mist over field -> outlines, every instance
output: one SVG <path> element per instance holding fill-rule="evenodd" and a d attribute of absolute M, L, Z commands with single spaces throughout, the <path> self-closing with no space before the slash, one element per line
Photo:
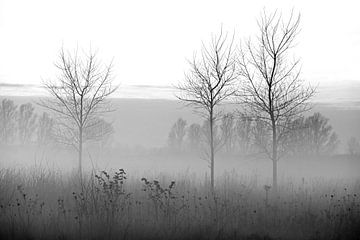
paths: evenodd
<path fill-rule="evenodd" d="M 176 239 L 212 239 L 211 235 L 219 233 L 219 238 L 232 239 L 326 239 L 340 236 L 337 228 L 330 232 L 324 230 L 329 226 L 338 226 L 340 220 L 345 222 L 340 234 L 347 239 L 357 239 L 357 234 L 360 185 L 359 180 L 360 160 L 358 155 L 350 154 L 347 140 L 352 136 L 359 138 L 360 109 L 355 106 L 337 106 L 332 104 L 318 103 L 306 116 L 318 112 L 329 119 L 328 123 L 337 134 L 339 139 L 336 149 L 318 154 L 303 152 L 299 154 L 289 153 L 279 160 L 278 174 L 279 194 L 277 203 L 272 200 L 270 192 L 272 177 L 272 163 L 263 152 L 242 150 L 235 142 L 230 151 L 223 145 L 216 154 L 215 175 L 216 194 L 210 191 L 209 164 L 204 146 L 191 147 L 189 125 L 194 124 L 203 124 L 201 119 L 179 101 L 163 99 L 128 99 L 114 98 L 109 101 L 116 110 L 107 114 L 105 119 L 113 125 L 113 133 L 103 142 L 91 141 L 84 145 L 83 170 L 86 183 L 82 190 L 78 184 L 77 151 L 73 147 L 60 144 L 50 137 L 46 143 L 38 144 L 39 124 L 32 139 L 23 144 L 14 138 L 13 143 L 1 144 L 1 210 L 6 218 L 1 219 L 3 224 L 20 221 L 10 229 L 1 233 L 9 239 L 41 235 L 46 239 L 63 238 L 103 239 L 103 234 L 108 239 L 147 239 L 140 231 L 153 238 Z M 172 146 L 169 141 L 171 129 L 180 118 L 186 121 L 186 131 L 181 148 Z M 19 106 L 29 103 L 34 104 L 34 114 L 40 116 L 45 110 L 35 104 L 39 97 L 17 97 L 9 96 L 0 100 L 9 99 Z M 59 226 L 47 225 L 48 231 L 40 230 L 45 218 L 50 223 L 55 221 Z M 223 106 L 224 112 L 232 113 L 236 107 L 232 104 Z M 214 224 L 220 224 L 217 229 L 208 230 Z M 227 235 L 239 226 L 234 235 Z M 134 222 L 130 228 L 128 221 Z M 221 125 L 221 120 L 216 124 Z"/>
<path fill-rule="evenodd" d="M 194 153 L 186 151 L 171 152 L 168 148 L 168 135 L 172 126 L 178 118 L 183 118 L 189 125 L 193 123 L 202 123 L 202 119 L 193 113 L 192 108 L 186 108 L 180 101 L 164 99 L 126 99 L 119 98 L 110 100 L 116 110 L 106 115 L 106 119 L 113 124 L 114 130 L 110 141 L 105 144 L 102 151 L 94 150 L 91 144 L 85 147 L 84 167 L 90 171 L 94 166 L 98 170 L 123 168 L 138 174 L 149 171 L 158 172 L 168 172 L 175 174 L 185 171 L 192 173 L 199 173 L 202 178 L 207 170 L 207 163 L 203 158 L 201 153 Z M 351 104 L 344 106 L 339 106 L 329 103 L 315 103 L 309 115 L 313 112 L 321 112 L 325 117 L 329 118 L 329 122 L 339 137 L 339 143 L 331 157 L 325 156 L 319 158 L 312 156 L 307 159 L 299 160 L 289 156 L 284 157 L 281 161 L 279 173 L 284 179 L 291 177 L 333 177 L 340 178 L 357 177 L 360 169 L 360 161 L 346 157 L 348 152 L 347 140 L 353 137 L 360 138 L 360 108 Z M 2 146 L 4 153 L 1 157 L 1 163 L 3 167 L 13 167 L 20 168 L 38 165 L 45 168 L 52 168 L 69 172 L 77 168 L 75 149 L 65 147 L 51 146 L 45 149 L 34 144 L 25 147 L 16 145 L 9 147 Z M 217 172 L 220 176 L 225 171 L 235 170 L 250 176 L 254 174 L 267 178 L 271 178 L 271 161 L 264 156 L 255 154 L 246 156 L 238 152 L 229 154 L 220 150 L 221 159 L 217 164 Z M 30 102 L 34 103 L 38 99 L 33 97 L 9 97 L 18 105 Z M 234 104 L 228 104 L 223 107 L 228 113 L 235 110 Z M 35 112 L 40 113 L 44 110 L 35 105 Z"/>
<path fill-rule="evenodd" d="M 138 240 L 193 240 L 360 240 L 360 77 L 359 73 L 360 31 L 357 2 L 306 1 L 260 0 L 246 2 L 231 0 L 164 1 L 113 1 L 71 0 L 53 1 L 17 1 L 1 0 L 0 8 L 0 240 Z"/>

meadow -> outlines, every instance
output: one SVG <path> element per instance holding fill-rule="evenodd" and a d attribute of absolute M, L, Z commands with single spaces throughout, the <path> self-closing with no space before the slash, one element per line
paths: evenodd
<path fill-rule="evenodd" d="M 123 169 L 103 171 L 89 171 L 80 187 L 76 171 L 66 173 L 39 167 L 2 169 L 0 173 L 0 239 L 7 239 L 360 239 L 360 180 L 355 178 L 348 179 L 344 178 L 282 178 L 278 195 L 273 195 L 270 187 L 263 183 L 261 175 L 247 175 L 239 174 L 235 171 L 225 171 L 217 176 L 215 192 L 210 192 L 207 178 L 199 178 L 199 175 L 184 171 L 177 174 L 156 173 L 128 174 Z"/>
<path fill-rule="evenodd" d="M 332 5 L 326 2 L 309 6 L 294 3 L 292 10 L 283 14 L 284 3 L 275 2 L 263 7 L 258 18 L 261 2 L 237 5 L 234 0 L 223 3 L 177 3 L 136 1 L 135 5 L 124 2 L 100 4 L 95 2 L 46 4 L 34 1 L 20 8 L 8 3 L 0 4 L 0 28 L 5 31 L 1 39 L 6 47 L 0 57 L 0 240 L 116 240 L 169 240 L 360 240 L 360 125 L 359 76 L 354 63 L 359 44 L 359 33 L 351 23 L 359 16 L 351 4 Z"/>
<path fill-rule="evenodd" d="M 77 172 L 77 155 L 75 150 L 57 144 L 41 145 L 0 145 L 0 239 L 187 239 L 342 239 L 359 239 L 360 233 L 360 161 L 358 157 L 346 154 L 346 139 L 352 135 L 358 136 L 359 110 L 348 110 L 322 107 L 327 116 L 331 117 L 331 121 L 342 142 L 337 152 L 332 155 L 316 156 L 284 157 L 279 163 L 279 191 L 277 195 L 272 195 L 271 182 L 271 161 L 262 155 L 246 156 L 238 152 L 228 153 L 221 151 L 217 153 L 215 164 L 215 192 L 210 192 L 208 164 L 200 152 L 194 153 L 183 151 L 172 152 L 165 145 L 171 124 L 179 117 L 184 117 L 189 123 L 200 122 L 191 112 L 174 101 L 120 100 L 115 103 L 119 110 L 109 116 L 115 128 L 114 138 L 111 144 L 101 147 L 89 144 L 84 147 L 83 169 L 86 174 L 81 186 Z M 17 98 L 17 104 L 27 99 Z"/>

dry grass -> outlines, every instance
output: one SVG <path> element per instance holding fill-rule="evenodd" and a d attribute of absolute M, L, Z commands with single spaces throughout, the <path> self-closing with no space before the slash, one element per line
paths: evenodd
<path fill-rule="evenodd" d="M 173 178 L 162 174 L 155 176 L 127 176 L 123 170 L 109 173 L 105 172 L 87 175 L 84 187 L 79 187 L 77 175 L 66 176 L 59 173 L 42 169 L 19 171 L 9 169 L 0 171 L 0 239 L 7 239 L 359 239 L 360 233 L 360 183 L 357 179 L 351 182 L 339 180 L 324 181 L 324 179 L 281 182 L 281 190 L 277 198 L 271 197 L 271 190 L 258 183 L 258 176 L 242 177 L 233 172 L 225 174 L 217 180 L 217 187 L 215 193 L 208 192 L 209 187 L 205 181 L 201 181 L 192 175 L 185 174 Z"/>

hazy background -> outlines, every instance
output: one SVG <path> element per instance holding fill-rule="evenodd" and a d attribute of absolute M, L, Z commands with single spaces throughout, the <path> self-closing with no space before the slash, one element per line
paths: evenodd
<path fill-rule="evenodd" d="M 360 34 L 359 0 L 271 0 L 180 0 L 0 0 L 0 239 L 236 239 L 359 239 L 360 213 Z M 260 33 L 257 22 L 264 10 L 269 15 L 277 10 L 285 20 L 294 11 L 294 16 L 301 15 L 300 30 L 286 60 L 301 59 L 301 79 L 315 87 L 317 92 L 311 100 L 312 110 L 285 127 L 294 130 L 278 142 L 279 159 L 276 176 L 273 180 L 273 163 L 259 145 L 270 142 L 263 124 L 259 119 L 242 118 L 240 105 L 228 102 L 222 106 L 223 113 L 234 113 L 218 117 L 211 135 L 207 123 L 175 98 L 175 86 L 182 82 L 191 68 L 188 62 L 221 31 L 228 33 L 228 40 L 233 36 L 236 47 Z M 89 118 L 80 110 L 82 116 L 71 122 L 62 122 L 61 116 L 47 115 L 48 111 L 36 104 L 50 96 L 44 89 L 44 82 L 53 82 L 56 90 L 61 71 L 54 66 L 61 54 L 61 48 L 72 57 L 77 50 L 81 58 L 92 52 L 103 64 L 113 63 L 113 84 L 120 87 L 108 98 L 114 111 L 102 116 L 102 109 L 95 109 Z M 210 172 L 209 135 L 214 136 L 216 152 L 214 163 L 214 177 Z M 69 137 L 61 139 L 66 143 L 60 145 L 56 130 Z M 98 138 L 103 132 L 105 137 L 96 142 L 83 140 Z M 80 91 L 84 93 L 95 85 L 89 84 Z M 75 130 L 67 134 L 66 130 L 69 125 Z M 57 129 L 56 120 L 64 125 Z M 66 144 L 75 144 L 78 138 L 78 148 Z M 287 154 L 281 155 L 284 146 Z M 224 148 L 217 149 L 223 142 Z"/>
<path fill-rule="evenodd" d="M 141 175 L 154 176 L 159 173 L 175 176 L 189 175 L 196 179 L 203 180 L 208 177 L 208 163 L 201 152 L 173 151 L 168 148 L 168 136 L 171 128 L 178 118 L 182 118 L 187 121 L 187 126 L 193 123 L 202 124 L 203 120 L 193 113 L 192 109 L 186 107 L 176 100 L 162 99 L 116 98 L 111 100 L 116 111 L 107 115 L 106 119 L 112 123 L 115 131 L 110 142 L 103 148 L 93 148 L 91 142 L 85 145 L 83 162 L 85 171 L 95 170 L 124 168 L 132 175 Z M 314 109 L 306 115 L 318 112 L 330 119 L 329 123 L 338 135 L 340 143 L 335 151 L 331 155 L 298 157 L 286 156 L 279 161 L 279 181 L 299 181 L 303 178 L 310 179 L 358 179 L 360 169 L 360 161 L 358 157 L 353 158 L 348 156 L 347 140 L 351 137 L 360 138 L 360 109 L 358 104 L 344 106 L 340 104 L 320 103 L 314 103 Z M 75 171 L 77 167 L 77 154 L 75 150 L 57 145 L 44 148 L 40 146 L 20 147 L 16 145 L 1 148 L 2 154 L 0 158 L 0 164 L 4 167 L 13 167 L 28 170 L 34 168 L 59 170 L 63 172 Z M 259 182 L 268 183 L 271 179 L 272 161 L 261 155 L 254 155 L 244 156 L 240 153 L 228 154 L 221 150 L 216 156 L 216 174 L 219 178 L 226 172 L 232 172 L 244 177 L 251 177 L 256 176 Z M 18 105 L 29 102 L 35 103 L 39 97 L 19 97 L 9 96 Z M 231 104 L 223 108 L 230 112 L 238 106 Z M 36 106 L 36 112 L 40 113 L 44 110 Z"/>
<path fill-rule="evenodd" d="M 39 96 L 47 96 L 41 87 L 42 80 L 56 79 L 58 73 L 54 65 L 61 47 L 71 50 L 77 48 L 81 51 L 95 50 L 102 61 L 107 63 L 113 60 L 114 68 L 114 83 L 120 85 L 119 91 L 113 94 L 116 111 L 107 116 L 108 120 L 113 123 L 115 131 L 113 143 L 120 151 L 110 156 L 97 156 L 100 167 L 112 167 L 121 166 L 136 169 L 140 164 L 143 169 L 162 169 L 166 166 L 173 171 L 179 163 L 180 169 L 195 168 L 207 171 L 207 163 L 196 156 L 189 157 L 185 162 L 181 156 L 172 156 L 173 160 L 160 159 L 159 154 L 147 151 L 165 147 L 171 125 L 180 117 L 184 118 L 189 124 L 202 121 L 190 109 L 175 101 L 173 86 L 183 79 L 188 67 L 187 59 L 191 59 L 194 53 L 200 49 L 203 42 L 207 42 L 213 33 L 217 33 L 221 27 L 230 34 L 234 33 L 236 44 L 254 34 L 257 29 L 256 21 L 263 9 L 270 12 L 276 9 L 285 13 L 293 9 L 301 14 L 301 31 L 296 40 L 297 44 L 293 52 L 294 56 L 301 58 L 303 79 L 317 87 L 318 92 L 313 101 L 314 107 L 313 112 L 319 111 L 329 119 L 341 142 L 336 154 L 344 154 L 346 150 L 346 141 L 352 136 L 360 138 L 360 76 L 359 72 L 360 32 L 360 23 L 358 16 L 358 1 L 249 1 L 245 3 L 240 1 L 88 1 L 0 0 L 0 96 L 12 98 L 17 104 L 36 101 Z M 57 159 L 55 154 L 40 155 L 37 151 L 25 154 L 30 162 L 36 161 L 57 166 L 76 167 L 76 154 L 71 153 L 65 158 Z M 329 174 L 342 171 L 343 175 L 355 173 L 359 170 L 359 165 L 350 165 L 340 159 L 329 170 L 323 171 Z M 236 161 L 232 165 L 220 161 L 220 157 L 216 165 L 239 170 L 246 168 L 244 162 Z M 8 156 L 3 155 L 1 161 L 19 166 L 23 164 L 13 153 Z M 140 157 L 120 156 L 123 148 L 139 149 Z M 286 165 L 282 163 L 278 166 L 285 172 L 290 168 L 299 173 L 299 165 Z M 265 161 L 269 166 L 260 163 L 263 174 L 270 174 L 270 161 Z M 304 162 L 301 166 L 306 166 L 304 172 L 311 172 L 312 166 Z M 258 171 L 258 165 L 249 167 L 250 171 Z M 91 165 L 89 157 L 84 163 Z M 325 164 L 319 164 L 318 168 L 323 168 Z M 236 106 L 230 105 L 229 111 Z"/>

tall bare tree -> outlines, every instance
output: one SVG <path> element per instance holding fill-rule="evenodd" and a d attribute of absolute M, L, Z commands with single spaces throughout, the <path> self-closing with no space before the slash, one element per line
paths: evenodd
<path fill-rule="evenodd" d="M 214 189 L 214 168 L 215 158 L 213 130 L 214 130 L 214 124 L 218 115 L 217 107 L 234 93 L 232 86 L 235 79 L 236 79 L 235 62 L 233 47 L 233 39 L 229 42 L 227 39 L 227 34 L 223 34 L 222 30 L 218 36 L 213 36 L 211 43 L 208 48 L 203 45 L 200 57 L 198 60 L 195 55 L 193 59 L 190 63 L 190 69 L 189 73 L 185 75 L 185 80 L 178 85 L 179 94 L 176 96 L 179 100 L 183 101 L 187 104 L 195 107 L 196 112 L 209 121 L 210 131 L 210 140 L 209 144 L 210 148 L 210 154 L 211 188 Z"/>
<path fill-rule="evenodd" d="M 238 65 L 240 74 L 243 80 L 243 86 L 242 101 L 247 107 L 248 113 L 267 124 L 271 133 L 271 140 L 270 147 L 266 144 L 265 150 L 269 156 L 273 163 L 273 188 L 275 193 L 277 190 L 277 164 L 282 152 L 281 146 L 281 142 L 289 130 L 288 124 L 293 118 L 310 109 L 308 101 L 315 93 L 315 89 L 310 86 L 304 86 L 304 82 L 300 77 L 300 71 L 299 60 L 290 61 L 289 54 L 294 46 L 294 41 L 299 31 L 300 15 L 295 16 L 293 11 L 287 20 L 283 20 L 282 15 L 276 12 L 268 16 L 264 11 L 258 24 L 259 28 L 259 34 L 255 42 L 247 41 L 245 45 L 241 47 Z"/>
<path fill-rule="evenodd" d="M 40 100 L 39 104 L 44 107 L 50 110 L 57 115 L 56 120 L 56 136 L 58 141 L 74 146 L 78 152 L 79 176 L 82 182 L 82 169 L 83 147 L 84 141 L 89 140 L 89 136 L 94 136 L 99 139 L 99 134 L 95 134 L 92 130 L 90 134 L 86 134 L 91 129 L 96 129 L 98 125 L 102 123 L 99 117 L 105 113 L 112 110 L 107 99 L 117 88 L 112 85 L 112 64 L 106 65 L 102 65 L 97 59 L 96 54 L 90 51 L 88 54 L 79 55 L 77 50 L 72 54 L 61 49 L 59 56 L 59 61 L 55 64 L 60 73 L 56 81 L 49 81 L 44 83 L 44 87 L 52 97 L 46 98 Z"/>

